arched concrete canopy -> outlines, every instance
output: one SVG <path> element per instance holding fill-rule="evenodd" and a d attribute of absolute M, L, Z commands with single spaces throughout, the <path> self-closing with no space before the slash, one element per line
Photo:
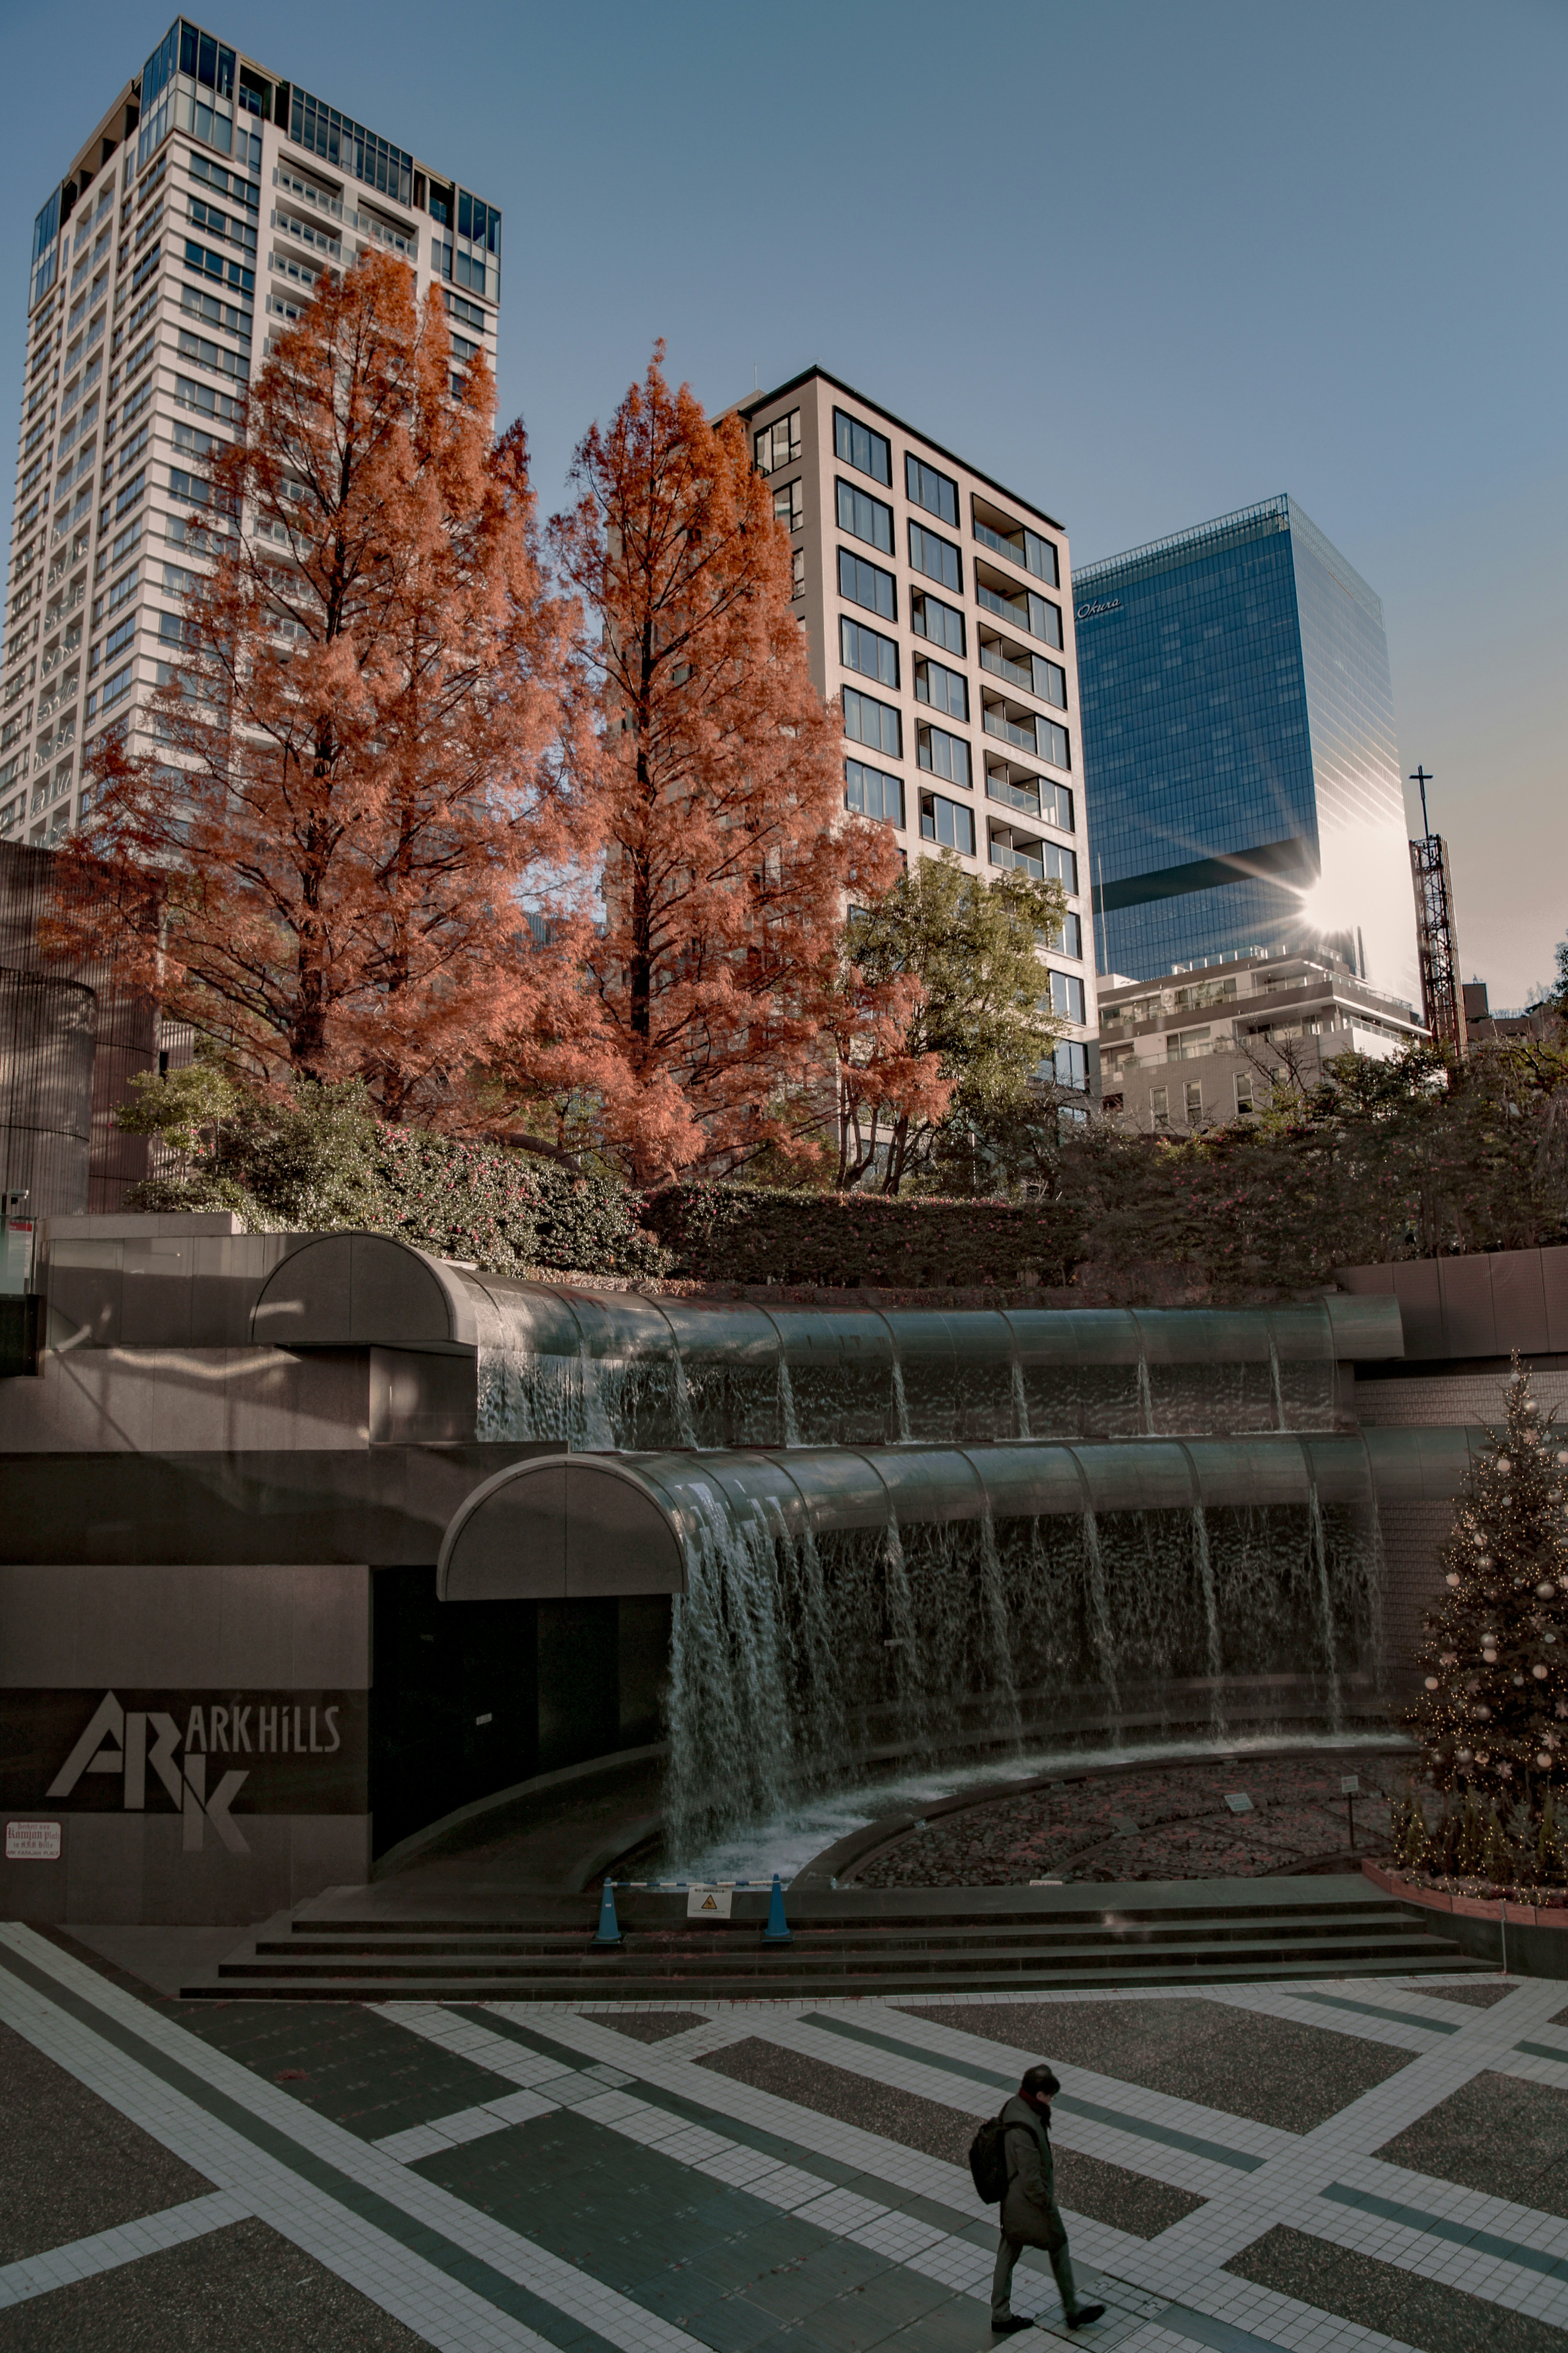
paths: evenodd
<path fill-rule="evenodd" d="M 437 1594 L 441 1599 L 577 1599 L 682 1593 L 686 1584 L 683 1554 L 674 1518 L 663 1500 L 634 1472 L 605 1458 L 561 1455 L 527 1460 L 496 1473 L 467 1497 L 447 1529 L 437 1564 Z"/>
<path fill-rule="evenodd" d="M 361 1347 L 373 1345 L 426 1350 L 473 1350 L 478 1337 L 472 1302 L 457 1271 L 432 1256 L 388 1236 L 344 1230 L 310 1239 L 288 1255 L 267 1278 L 251 1314 L 252 1339 L 286 1347 Z"/>

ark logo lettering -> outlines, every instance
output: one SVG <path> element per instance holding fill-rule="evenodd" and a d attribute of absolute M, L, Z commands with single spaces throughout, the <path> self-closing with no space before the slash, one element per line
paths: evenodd
<path fill-rule="evenodd" d="M 183 1760 L 176 1757 L 183 1737 L 174 1718 L 166 1713 L 124 1709 L 113 1693 L 108 1692 L 48 1789 L 49 1799 L 68 1797 L 84 1774 L 122 1775 L 124 1808 L 129 1811 L 145 1810 L 147 1771 L 152 1770 L 183 1816 L 183 1851 L 201 1851 L 207 1821 L 231 1852 L 248 1855 L 250 1848 L 228 1811 L 249 1773 L 230 1768 L 209 1794 L 206 1786 L 207 1757 L 204 1746 L 192 1753 L 188 1737 Z"/>

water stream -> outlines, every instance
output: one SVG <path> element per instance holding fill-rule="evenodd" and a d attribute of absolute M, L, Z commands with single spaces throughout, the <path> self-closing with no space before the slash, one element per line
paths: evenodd
<path fill-rule="evenodd" d="M 991 1514 L 901 1524 L 890 1506 L 881 1529 L 845 1528 L 808 1540 L 790 1531 L 775 1506 L 743 1509 L 710 1490 L 688 1540 L 688 1592 L 676 1602 L 668 1713 L 671 1759 L 667 1796 L 669 1854 L 683 1860 L 744 1821 L 800 1805 L 879 1760 L 913 1764 L 976 1748 L 1009 1753 L 1050 1733 L 1114 1745 L 1152 1730 L 1217 1736 L 1227 1723 L 1226 1691 L 1237 1693 L 1254 1729 L 1273 1720 L 1345 1729 L 1340 1649 L 1358 1662 L 1370 1644 L 1367 1514 L 1357 1506 L 1322 1504 L 1314 1485 L 1308 1504 L 1069 1514 L 995 1519 Z M 1321 1675 L 1304 1674 L 1302 1662 L 1322 1659 Z"/>
<path fill-rule="evenodd" d="M 1130 1745 L 1171 1734 L 1221 1739 L 1273 1722 L 1346 1732 L 1351 1683 L 1363 1695 L 1381 1678 L 1381 1551 L 1373 1505 L 1323 1500 L 1306 1434 L 1336 1429 L 1335 1367 L 1327 1310 L 1056 1314 L 909 1311 L 730 1308 L 496 1284 L 479 1310 L 479 1437 L 548 1440 L 585 1451 L 702 1454 L 715 1449 L 785 1451 L 804 1513 L 700 1472 L 683 1535 L 688 1590 L 675 1601 L 666 1711 L 670 1758 L 666 1796 L 671 1860 L 757 1852 L 748 1823 L 822 1822 L 826 1792 L 986 1749 L 1015 1759 L 1042 1743 Z M 1191 1457 L 1186 1498 L 1137 1484 L 1159 1439 L 1293 1433 L 1306 1469 L 1281 1490 L 1299 1500 L 1208 1504 Z M 801 1461 L 805 1449 L 966 1447 L 940 1497 L 911 1509 L 919 1467 L 900 1459 L 881 1525 L 812 1527 L 812 1495 L 837 1492 L 837 1469 Z M 983 1448 L 1057 1440 L 1071 1443 L 1081 1503 L 993 1502 Z M 1121 1481 L 1163 1504 L 1118 1503 Z"/>

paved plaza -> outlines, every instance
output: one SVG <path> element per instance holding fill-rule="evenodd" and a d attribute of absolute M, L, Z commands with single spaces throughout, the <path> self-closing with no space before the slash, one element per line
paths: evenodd
<path fill-rule="evenodd" d="M 0 1928 L 0 2049 L 7 2126 L 0 2146 L 0 2347 L 66 2348 L 519 2348 L 562 2353 L 851 2353 L 892 2343 L 913 2353 L 976 2353 L 992 2343 L 987 2306 L 995 2223 L 977 2201 L 963 2160 L 976 2118 L 995 2110 L 1027 2061 L 1048 2056 L 1063 2082 L 1055 2118 L 1058 2183 L 1082 2290 L 1109 2306 L 1084 2340 L 1129 2353 L 1417 2347 L 1425 2353 L 1568 2353 L 1568 2006 L 1561 1982 L 1418 1978 L 1105 1993 L 667 2007 L 181 2002 L 61 1938 L 14 1925 Z M 1066 2337 L 1045 2257 L 1025 2254 L 1014 2306 Z"/>

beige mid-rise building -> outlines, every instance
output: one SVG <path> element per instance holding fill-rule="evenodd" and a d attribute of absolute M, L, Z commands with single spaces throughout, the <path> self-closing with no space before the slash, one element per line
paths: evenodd
<path fill-rule="evenodd" d="M 1328 1065 L 1348 1052 L 1384 1061 L 1429 1036 L 1408 1002 L 1379 990 L 1331 957 L 1258 948 L 1180 967 L 1152 982 L 1102 975 L 1100 985 L 1100 1061 L 1104 1113 L 1118 1124 L 1141 1132 L 1191 1134 L 1267 1111 L 1279 1090 L 1310 1089 L 1330 1074 Z"/>
<path fill-rule="evenodd" d="M 811 369 L 774 390 L 736 404 L 752 438 L 754 462 L 773 486 L 774 512 L 792 532 L 796 603 L 820 691 L 843 698 L 846 804 L 890 826 L 907 859 L 948 852 L 982 878 L 1013 868 L 1063 883 L 1069 911 L 1063 930 L 1043 953 L 1051 1003 L 1065 1024 L 1054 1067 L 1060 1084 L 1088 1093 L 1093 1082 L 1097 1017 L 1088 839 L 1078 729 L 1079 701 L 1067 535 L 1060 523 L 819 368 Z"/>
<path fill-rule="evenodd" d="M 216 519 L 207 504 L 204 470 L 214 446 L 242 432 L 244 399 L 279 327 L 300 314 L 319 277 L 336 276 L 369 249 L 395 256 L 414 272 L 419 295 L 442 288 L 458 370 L 483 346 L 493 371 L 500 267 L 500 213 L 406 151 L 182 17 L 99 120 L 36 217 L 29 267 L 28 324 L 0 694 L 0 839 L 46 844 L 89 813 L 81 778 L 96 736 L 107 725 L 134 723 L 181 639 L 180 602 L 190 573 L 208 562 L 214 529 L 258 529 L 253 518 Z"/>

